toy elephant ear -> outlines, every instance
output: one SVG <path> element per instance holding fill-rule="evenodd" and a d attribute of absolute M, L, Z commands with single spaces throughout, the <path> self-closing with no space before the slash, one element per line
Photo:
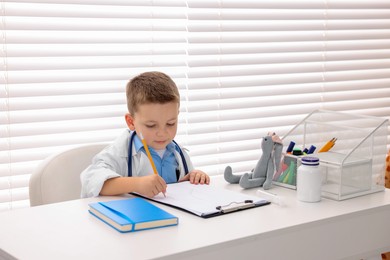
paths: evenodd
<path fill-rule="evenodd" d="M 280 137 L 274 132 L 268 132 L 267 136 L 269 136 L 273 139 L 271 140 L 275 143 L 279 143 L 282 144 L 282 141 Z"/>
<path fill-rule="evenodd" d="M 276 134 L 272 136 L 272 139 L 274 143 L 284 144 L 283 143 L 281 139 L 278 135 L 277 136 Z"/>

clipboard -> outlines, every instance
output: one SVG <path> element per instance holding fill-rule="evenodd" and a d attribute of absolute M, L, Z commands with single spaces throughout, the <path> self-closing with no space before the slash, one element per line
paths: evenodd
<path fill-rule="evenodd" d="M 262 206 L 270 204 L 270 201 L 263 198 L 229 190 L 211 185 L 196 185 L 192 184 L 188 181 L 183 182 L 168 184 L 167 188 L 166 197 L 164 197 L 161 193 L 152 198 L 148 198 L 136 193 L 131 193 L 131 194 L 143 197 L 150 200 L 188 212 L 203 218 L 208 218 L 230 213 Z"/>

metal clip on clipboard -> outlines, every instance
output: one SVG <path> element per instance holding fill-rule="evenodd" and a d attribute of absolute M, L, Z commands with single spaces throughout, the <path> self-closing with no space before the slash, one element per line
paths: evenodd
<path fill-rule="evenodd" d="M 220 211 L 222 213 L 227 213 L 245 209 L 254 207 L 257 205 L 251 200 L 246 200 L 242 202 L 232 202 L 226 205 L 216 207 L 216 209 Z"/>

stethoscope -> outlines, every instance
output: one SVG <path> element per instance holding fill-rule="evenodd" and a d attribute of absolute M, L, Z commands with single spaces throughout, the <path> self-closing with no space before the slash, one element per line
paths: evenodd
<path fill-rule="evenodd" d="M 132 147 L 134 138 L 136 135 L 136 131 L 132 131 L 134 132 L 131 134 L 128 151 L 128 177 L 132 177 Z M 185 173 L 186 174 L 188 174 L 188 167 L 183 153 L 182 150 L 178 144 L 173 140 L 172 140 L 176 147 L 180 155 L 183 165 Z M 180 174 L 180 170 L 178 169 L 176 169 L 176 173 L 177 181 L 179 180 Z"/>

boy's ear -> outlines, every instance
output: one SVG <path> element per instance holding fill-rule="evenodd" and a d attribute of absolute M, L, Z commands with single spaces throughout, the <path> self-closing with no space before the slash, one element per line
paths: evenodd
<path fill-rule="evenodd" d="M 129 114 L 131 113 L 127 113 L 125 116 L 125 120 L 129 129 L 132 131 L 136 130 L 135 129 L 134 122 L 134 118 Z"/>

